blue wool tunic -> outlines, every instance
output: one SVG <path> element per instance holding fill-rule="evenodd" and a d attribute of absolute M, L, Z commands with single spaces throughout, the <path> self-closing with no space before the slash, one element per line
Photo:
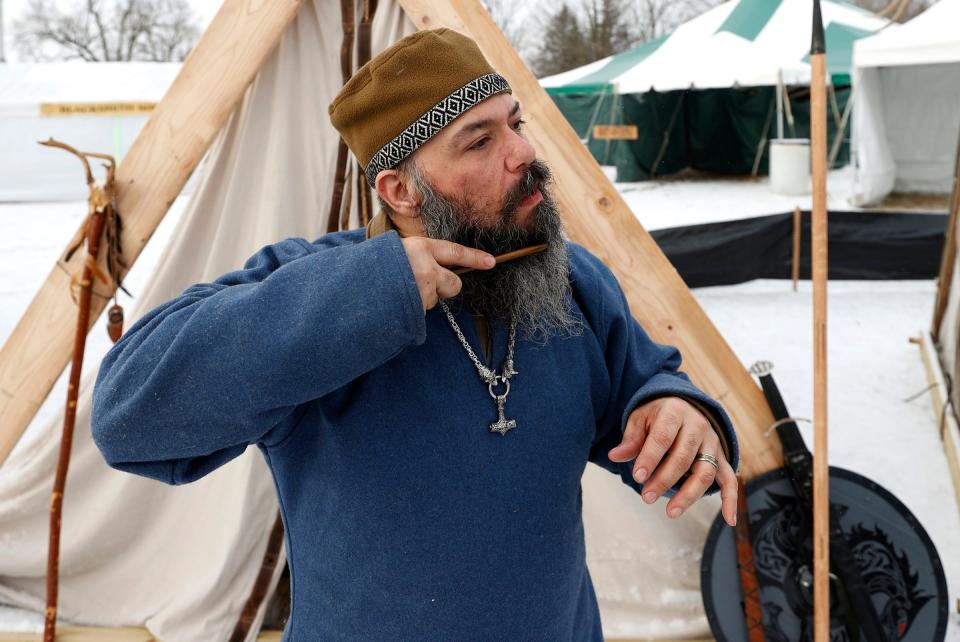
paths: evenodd
<path fill-rule="evenodd" d="M 312 243 L 293 238 L 263 248 L 239 270 L 191 288 L 147 314 L 124 335 L 102 362 L 93 396 L 93 436 L 110 466 L 173 484 L 192 482 L 256 444 L 272 470 L 285 526 L 292 592 L 291 614 L 283 640 L 602 640 L 598 607 L 585 560 L 580 481 L 588 460 L 610 470 L 638 492 L 643 488 L 631 478 L 631 463 L 611 463 L 606 453 L 618 444 L 629 412 L 645 400 L 679 394 L 709 407 L 726 435 L 734 468 L 738 459 L 736 437 L 723 410 L 679 373 L 680 355 L 675 349 L 653 343 L 630 314 L 623 293 L 609 269 L 580 246 L 570 244 L 573 310 L 584 321 L 582 336 L 515 342 L 515 374 L 505 413 L 519 425 L 504 436 L 488 431 L 497 416 L 495 403 L 438 306 L 424 314 L 416 282 L 399 237 L 393 231 L 366 241 L 362 230 L 328 235 Z M 490 366 L 500 370 L 507 351 L 508 328 L 492 322 Z M 462 304 L 454 315 L 475 352 L 483 359 L 474 323 Z"/>

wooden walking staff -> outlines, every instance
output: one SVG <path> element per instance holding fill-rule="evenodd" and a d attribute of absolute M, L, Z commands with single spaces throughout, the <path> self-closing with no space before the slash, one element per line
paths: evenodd
<path fill-rule="evenodd" d="M 91 309 L 91 299 L 94 276 L 109 286 L 114 274 L 109 276 L 98 267 L 97 260 L 105 227 L 119 226 L 115 202 L 115 162 L 112 156 L 96 153 L 80 152 L 66 144 L 50 139 L 39 144 L 65 149 L 79 157 L 84 166 L 89 193 L 88 199 L 89 207 L 88 215 L 82 227 L 83 235 L 68 251 L 68 255 L 85 242 L 86 252 L 80 280 L 70 284 L 78 286 L 79 292 L 75 299 L 79 307 L 60 450 L 51 500 L 49 544 L 46 584 L 47 589 L 44 634 L 44 642 L 54 642 L 57 615 L 60 535 L 63 497 L 72 444 L 81 371 Z M 106 180 L 103 185 L 95 184 L 87 156 L 108 160 Z M 118 268 L 116 261 L 109 261 L 111 273 Z M 119 267 L 126 267 L 120 262 Z"/>
<path fill-rule="evenodd" d="M 814 412 L 813 501 L 814 613 L 814 642 L 829 642 L 829 505 L 827 425 L 827 281 L 828 273 L 827 244 L 826 177 L 827 169 L 825 41 L 819 0 L 814 0 L 811 57 L 810 101 L 813 205 L 811 216 L 811 258 L 813 290 Z"/>

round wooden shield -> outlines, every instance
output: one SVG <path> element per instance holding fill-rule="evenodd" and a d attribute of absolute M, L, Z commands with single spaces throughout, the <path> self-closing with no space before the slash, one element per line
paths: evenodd
<path fill-rule="evenodd" d="M 937 551 L 923 527 L 903 503 L 878 484 L 852 471 L 830 466 L 829 499 L 839 512 L 841 525 L 889 639 L 916 642 L 939 642 L 944 640 L 948 616 L 946 580 Z M 753 552 L 760 592 L 766 642 L 804 641 L 813 639 L 813 615 L 812 515 L 804 515 L 784 468 L 757 477 L 746 485 Z M 747 637 L 734 530 L 718 515 L 708 533 L 701 565 L 701 589 L 708 620 L 717 642 L 747 642 Z M 850 641 L 843 605 L 843 589 L 832 578 L 830 604 L 831 642 Z M 858 639 L 866 640 L 861 629 Z"/>

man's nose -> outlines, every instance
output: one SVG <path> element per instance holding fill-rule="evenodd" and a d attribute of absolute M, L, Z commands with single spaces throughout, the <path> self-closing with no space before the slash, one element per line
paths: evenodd
<path fill-rule="evenodd" d="M 526 138 L 519 134 L 514 134 L 507 157 L 508 170 L 512 172 L 522 171 L 534 161 L 536 157 L 535 151 L 532 145 Z"/>

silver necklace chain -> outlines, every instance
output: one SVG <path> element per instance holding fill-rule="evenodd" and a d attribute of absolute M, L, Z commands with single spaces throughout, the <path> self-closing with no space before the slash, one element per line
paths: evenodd
<path fill-rule="evenodd" d="M 480 377 L 488 386 L 489 393 L 496 403 L 498 410 L 498 419 L 489 426 L 491 432 L 496 432 L 502 435 L 517 425 L 516 420 L 509 420 L 505 418 L 505 403 L 510 390 L 510 379 L 518 373 L 514 368 L 514 360 L 516 329 L 516 319 L 511 320 L 507 354 L 500 374 L 484 365 L 477 356 L 467 340 L 445 301 L 441 299 L 439 302 L 452 328 L 461 344 L 477 370 Z M 504 387 L 503 394 L 497 394 L 495 388 L 502 383 Z"/>

